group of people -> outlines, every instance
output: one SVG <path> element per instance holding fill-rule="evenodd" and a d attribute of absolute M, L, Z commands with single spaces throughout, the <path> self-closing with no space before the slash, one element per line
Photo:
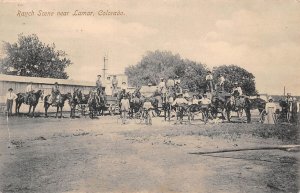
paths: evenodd
<path fill-rule="evenodd" d="M 7 92 L 6 97 L 7 115 L 10 116 L 12 115 L 12 109 L 14 102 L 18 97 L 15 93 L 14 93 L 12 88 L 8 88 L 8 94 Z M 33 84 L 33 82 L 30 82 L 27 86 L 23 95 L 20 95 L 20 96 L 25 104 L 29 104 L 30 102 L 30 98 L 33 94 L 35 91 Z M 57 82 L 55 82 L 54 85 L 51 90 L 51 94 L 48 101 L 47 102 L 52 104 L 56 103 L 59 99 L 60 95 L 60 91 L 59 86 Z"/>
<path fill-rule="evenodd" d="M 298 117 L 297 113 L 299 112 L 299 105 L 296 97 L 292 97 L 291 94 L 292 93 L 287 93 L 287 97 L 282 101 L 285 102 L 286 106 L 287 109 L 282 110 L 282 115 L 284 119 L 287 119 L 288 113 L 292 116 L 288 118 L 291 123 L 298 124 Z M 276 109 L 277 111 L 278 107 L 271 96 L 268 98 L 268 102 L 266 103 L 265 110 L 265 116 L 266 114 L 264 121 L 265 124 L 275 124 L 277 120 L 276 113 Z"/>

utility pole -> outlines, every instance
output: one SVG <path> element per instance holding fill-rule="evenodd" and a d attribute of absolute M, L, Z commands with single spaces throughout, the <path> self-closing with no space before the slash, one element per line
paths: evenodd
<path fill-rule="evenodd" d="M 103 72 L 103 81 L 107 80 L 106 79 L 106 78 L 105 75 L 106 77 L 106 72 L 105 71 L 107 70 L 106 65 L 106 61 L 108 61 L 108 57 L 106 56 L 104 56 L 104 66 L 102 70 Z"/>

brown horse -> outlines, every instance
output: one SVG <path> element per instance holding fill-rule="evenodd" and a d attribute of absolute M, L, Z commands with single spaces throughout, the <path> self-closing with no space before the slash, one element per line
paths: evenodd
<path fill-rule="evenodd" d="M 59 111 L 60 109 L 60 119 L 62 116 L 62 110 L 64 106 L 66 100 L 70 100 L 72 97 L 71 93 L 66 93 L 68 94 L 61 94 L 58 101 L 55 103 L 51 103 L 53 102 L 49 101 L 49 97 L 52 95 L 47 95 L 44 100 L 45 116 L 46 117 L 48 117 L 47 112 L 49 107 L 52 106 L 56 107 L 57 108 L 56 115 L 56 119 Z"/>
<path fill-rule="evenodd" d="M 28 100 L 25 99 L 27 94 L 23 93 L 19 93 L 17 94 L 16 105 L 16 113 L 18 116 L 20 108 L 23 103 L 30 106 L 29 107 L 28 115 L 30 115 L 31 109 L 32 107 L 32 115 L 34 118 L 35 114 L 35 109 L 38 103 L 40 97 L 43 101 L 43 93 L 45 93 L 41 90 L 37 90 L 39 91 L 32 93 L 28 96 Z"/>

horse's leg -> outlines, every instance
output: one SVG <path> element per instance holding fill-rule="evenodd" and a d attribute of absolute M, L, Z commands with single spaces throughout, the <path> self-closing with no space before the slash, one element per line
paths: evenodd
<path fill-rule="evenodd" d="M 18 101 L 16 101 L 15 110 L 16 115 L 18 115 L 17 106 L 18 108 Z"/>
<path fill-rule="evenodd" d="M 55 115 L 56 119 L 57 117 L 59 109 L 59 106 L 57 105 L 56 117 Z"/>
<path fill-rule="evenodd" d="M 36 105 L 33 106 L 32 116 L 35 117 L 35 111 Z"/>
<path fill-rule="evenodd" d="M 63 106 L 61 106 L 60 109 L 60 118 L 62 118 L 62 112 Z"/>
<path fill-rule="evenodd" d="M 45 112 L 45 117 L 48 117 L 47 112 L 49 106 L 46 104 L 44 104 Z"/>
<path fill-rule="evenodd" d="M 32 105 L 29 105 L 29 107 L 28 116 L 29 116 L 31 111 Z"/>

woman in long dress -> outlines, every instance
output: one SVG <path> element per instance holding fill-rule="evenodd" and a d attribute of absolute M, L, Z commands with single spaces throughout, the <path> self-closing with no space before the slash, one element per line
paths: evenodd
<path fill-rule="evenodd" d="M 274 124 L 276 123 L 275 116 L 276 109 L 276 105 L 273 101 L 272 97 L 269 97 L 268 102 L 265 107 L 266 115 L 265 119 L 264 124 Z"/>

